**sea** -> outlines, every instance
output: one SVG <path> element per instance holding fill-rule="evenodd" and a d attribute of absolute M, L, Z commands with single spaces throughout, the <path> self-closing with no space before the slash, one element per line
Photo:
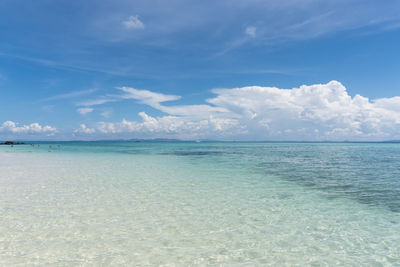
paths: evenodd
<path fill-rule="evenodd" d="M 104 142 L 30 142 L 34 145 L 0 146 L 0 266 L 320 266 L 400 266 L 400 143 L 324 143 L 232 142 L 140 142 L 108 141 Z"/>

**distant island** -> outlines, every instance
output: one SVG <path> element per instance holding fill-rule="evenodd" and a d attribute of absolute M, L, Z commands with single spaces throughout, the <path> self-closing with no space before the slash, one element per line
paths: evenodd
<path fill-rule="evenodd" d="M 20 142 L 6 141 L 7 142 L 0 143 L 0 145 L 21 145 L 26 144 L 24 142 Z"/>

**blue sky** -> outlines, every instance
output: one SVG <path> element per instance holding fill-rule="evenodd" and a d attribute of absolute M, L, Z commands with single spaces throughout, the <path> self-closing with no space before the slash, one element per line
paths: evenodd
<path fill-rule="evenodd" d="M 254 0 L 208 1 L 43 1 L 2 0 L 0 4 L 0 139 L 49 139 L 70 140 L 77 139 L 158 138 L 244 140 L 383 140 L 400 139 L 400 59 L 400 1 L 355 0 L 337 1 L 297 0 L 263 1 Z"/>

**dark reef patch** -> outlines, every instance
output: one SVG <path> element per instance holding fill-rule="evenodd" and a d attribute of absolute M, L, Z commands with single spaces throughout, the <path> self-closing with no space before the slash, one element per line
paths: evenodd
<path fill-rule="evenodd" d="M 24 145 L 25 143 L 24 142 L 20 142 L 6 141 L 7 142 L 0 143 L 0 145 Z"/>

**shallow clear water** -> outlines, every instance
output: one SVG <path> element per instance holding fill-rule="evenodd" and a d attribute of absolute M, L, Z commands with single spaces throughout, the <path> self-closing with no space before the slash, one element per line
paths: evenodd
<path fill-rule="evenodd" d="M 65 142 L 61 143 L 41 143 L 41 148 L 28 146 L 0 147 L 0 265 L 29 265 L 33 264 L 64 265 L 176 265 L 180 266 L 197 265 L 249 266 L 262 265 L 334 265 L 400 265 L 400 144 L 232 143 L 206 142 L 202 143 L 116 142 Z"/>

